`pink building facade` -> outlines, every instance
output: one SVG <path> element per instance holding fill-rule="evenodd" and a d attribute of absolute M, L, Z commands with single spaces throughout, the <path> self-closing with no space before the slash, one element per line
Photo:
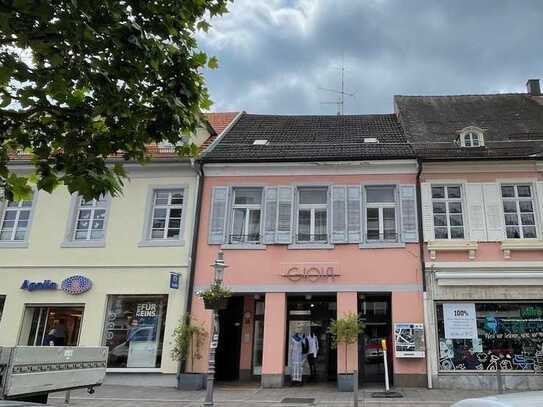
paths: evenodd
<path fill-rule="evenodd" d="M 393 115 L 328 117 L 242 115 L 204 157 L 204 182 L 194 280 L 194 291 L 205 289 L 213 280 L 212 264 L 221 249 L 227 266 L 223 283 L 233 291 L 228 308 L 220 313 L 221 332 L 217 350 L 217 380 L 258 380 L 265 387 L 278 387 L 292 383 L 292 339 L 295 334 L 317 337 L 319 346 L 313 370 L 304 359 L 304 381 L 329 382 L 358 369 L 361 383 L 384 383 L 383 353 L 379 342 L 386 339 L 391 381 L 398 386 L 425 386 L 427 378 L 422 326 L 424 319 L 422 296 L 423 283 L 419 245 L 416 195 L 417 164 Z M 328 328 L 331 320 L 344 317 L 350 313 L 360 314 L 365 327 L 356 344 L 333 349 Z M 202 299 L 193 295 L 192 317 L 211 331 L 211 311 L 205 310 Z M 207 373 L 207 342 L 192 369 L 195 373 Z M 342 145 L 349 144 L 351 150 L 346 152 Z M 309 163 L 306 158 L 310 153 L 313 158 Z"/>

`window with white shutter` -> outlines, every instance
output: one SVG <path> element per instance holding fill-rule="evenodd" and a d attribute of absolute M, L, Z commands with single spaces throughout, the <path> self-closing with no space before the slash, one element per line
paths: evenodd
<path fill-rule="evenodd" d="M 431 189 L 434 232 L 435 239 L 465 239 L 464 226 L 464 220 L 462 199 L 462 189 L 460 185 L 432 185 Z"/>
<path fill-rule="evenodd" d="M 507 239 L 537 239 L 537 232 L 535 215 L 533 187 L 529 184 L 508 184 L 506 185 L 501 185 L 501 192 L 505 224 L 506 235 Z"/>
<path fill-rule="evenodd" d="M 277 215 L 277 227 L 275 239 L 276 244 L 277 243 L 291 244 L 292 240 L 293 208 L 293 188 L 290 186 L 278 186 L 277 189 L 278 200 L 277 207 L 278 214 Z"/>
<path fill-rule="evenodd" d="M 352 186 L 347 186 L 347 235 L 349 243 L 361 243 L 361 185 L 354 185 Z"/>
<path fill-rule="evenodd" d="M 418 242 L 418 227 L 417 216 L 416 193 L 416 186 L 407 184 L 408 185 L 400 185 L 400 202 L 401 224 L 401 236 L 403 242 Z"/>
<path fill-rule="evenodd" d="M 331 187 L 332 213 L 332 234 L 331 239 L 333 243 L 347 243 L 347 193 L 345 185 L 335 185 Z"/>
<path fill-rule="evenodd" d="M 233 195 L 231 213 L 231 223 L 228 244 L 257 244 L 261 242 L 261 227 L 262 205 L 262 197 L 263 189 L 250 187 L 235 187 L 232 191 Z"/>
<path fill-rule="evenodd" d="M 366 186 L 365 191 L 365 206 L 366 210 L 365 217 L 365 229 L 366 233 L 365 240 L 372 243 L 379 242 L 398 242 L 397 223 L 397 199 L 396 186 L 392 185 L 386 185 L 384 186 Z"/>
<path fill-rule="evenodd" d="M 209 244 L 224 244 L 225 240 L 228 194 L 228 187 L 214 187 L 212 194 L 212 201 L 211 216 L 208 240 Z"/>

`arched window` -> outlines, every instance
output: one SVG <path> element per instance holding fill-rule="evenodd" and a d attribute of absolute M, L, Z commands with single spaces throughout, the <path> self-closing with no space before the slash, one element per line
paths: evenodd
<path fill-rule="evenodd" d="M 459 144 L 463 147 L 480 147 L 484 146 L 484 137 L 483 130 L 479 128 L 473 126 L 469 126 L 460 131 L 459 140 Z"/>

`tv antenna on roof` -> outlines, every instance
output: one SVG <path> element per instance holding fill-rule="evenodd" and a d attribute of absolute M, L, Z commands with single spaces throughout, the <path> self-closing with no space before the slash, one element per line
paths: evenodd
<path fill-rule="evenodd" d="M 335 104 L 337 107 L 337 116 L 343 115 L 344 111 L 345 96 L 355 97 L 355 93 L 351 93 L 345 92 L 344 85 L 344 74 L 345 70 L 344 65 L 344 57 L 342 57 L 342 62 L 339 68 L 340 72 L 340 90 L 321 87 L 318 87 L 319 90 L 328 92 L 336 94 L 337 98 L 336 101 L 329 101 L 319 102 L 322 104 Z"/>

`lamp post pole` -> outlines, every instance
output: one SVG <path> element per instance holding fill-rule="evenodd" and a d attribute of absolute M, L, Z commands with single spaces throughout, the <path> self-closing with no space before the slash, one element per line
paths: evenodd
<path fill-rule="evenodd" d="M 216 356 L 216 351 L 218 344 L 220 328 L 219 325 L 219 314 L 217 309 L 212 310 L 212 325 L 211 338 L 209 346 L 208 368 L 206 392 L 205 400 L 203 406 L 214 406 L 213 394 L 214 390 L 214 378 L 216 370 L 215 362 Z M 211 266 L 214 270 L 214 280 L 216 284 L 222 285 L 223 280 L 224 270 L 227 267 L 224 262 L 224 253 L 219 250 L 216 261 Z"/>

